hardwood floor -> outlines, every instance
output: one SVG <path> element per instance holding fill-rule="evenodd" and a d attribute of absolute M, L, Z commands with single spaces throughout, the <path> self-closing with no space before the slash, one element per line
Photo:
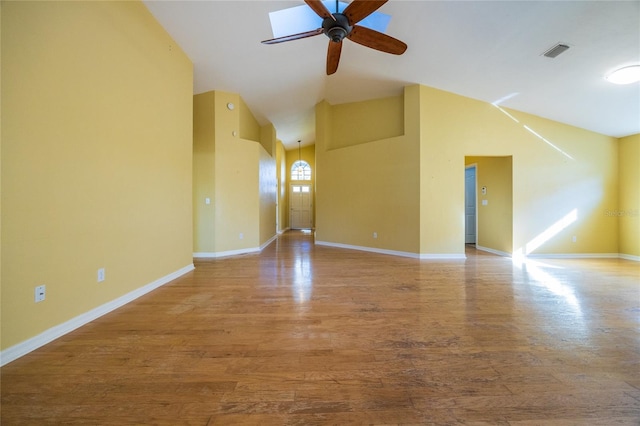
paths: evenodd
<path fill-rule="evenodd" d="M 96 425 L 159 424 L 175 425 L 290 424 L 296 425 L 339 424 L 640 425 L 640 263 L 618 259 L 542 260 L 516 264 L 511 259 L 467 249 L 467 260 L 425 261 L 313 245 L 311 235 L 290 231 L 259 254 L 196 262 L 196 270 L 120 309 L 1 368 L 1 425 L 68 424 Z"/>

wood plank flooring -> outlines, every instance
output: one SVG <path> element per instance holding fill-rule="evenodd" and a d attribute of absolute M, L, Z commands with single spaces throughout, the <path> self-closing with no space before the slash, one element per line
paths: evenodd
<path fill-rule="evenodd" d="M 518 264 L 509 259 L 469 249 L 467 260 L 425 261 L 313 245 L 311 235 L 289 231 L 259 254 L 196 262 L 196 270 L 118 310 L 1 368 L 1 425 L 77 424 L 86 425 L 156 424 L 161 425 L 358 425 L 363 424 L 640 425 L 640 263 L 620 259 L 542 260 Z"/>

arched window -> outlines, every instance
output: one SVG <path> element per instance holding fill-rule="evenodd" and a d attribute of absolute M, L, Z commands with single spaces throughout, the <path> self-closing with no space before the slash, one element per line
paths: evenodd
<path fill-rule="evenodd" d="M 291 180 L 311 180 L 311 168 L 306 161 L 299 160 L 293 163 L 291 170 Z"/>

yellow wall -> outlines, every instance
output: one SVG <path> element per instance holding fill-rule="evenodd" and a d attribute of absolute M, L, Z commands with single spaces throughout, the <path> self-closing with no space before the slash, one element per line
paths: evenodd
<path fill-rule="evenodd" d="M 419 187 L 419 149 L 415 114 L 410 113 L 419 109 L 417 87 L 406 88 L 403 98 L 404 121 L 405 135 L 363 143 L 364 138 L 361 132 L 368 132 L 361 125 L 335 127 L 335 113 L 347 117 L 358 117 L 359 109 L 367 106 L 367 102 L 340 105 L 338 109 L 324 101 L 316 106 L 316 213 L 316 237 L 319 241 L 403 252 L 417 253 L 419 248 L 419 210 L 420 206 Z M 332 136 L 339 134 L 341 139 L 354 141 L 354 145 L 332 149 Z M 370 122 L 385 121 L 385 109 L 371 108 L 377 114 L 368 118 Z M 375 231 L 377 238 L 372 237 Z"/>
<path fill-rule="evenodd" d="M 625 255 L 632 256 L 636 258 L 640 257 L 640 134 L 621 138 L 619 142 L 619 179 L 620 183 L 619 194 L 619 204 L 618 211 L 614 212 L 609 209 L 603 213 L 609 220 L 613 220 L 614 217 L 618 216 L 620 237 L 619 244 L 619 252 Z"/>
<path fill-rule="evenodd" d="M 2 245 L 0 242 L 0 320 L 1 322 L 2 290 Z M 2 188 L 2 148 L 2 121 L 0 118 L 0 188 Z M 1 189 L 0 192 L 0 241 L 2 241 L 2 204 Z M 2 44 L 2 2 L 0 2 L 0 47 Z M 0 50 L 0 93 L 2 93 L 2 62 L 1 47 Z M 2 328 L 0 324 L 0 350 L 2 350 Z M 0 117 L 2 117 L 2 103 L 0 100 Z"/>
<path fill-rule="evenodd" d="M 178 270 L 192 264 L 192 64 L 140 2 L 2 2 L 2 350 L 12 346 Z M 34 303 L 34 287 L 42 283 L 48 288 L 45 302 Z M 97 269 L 106 268 L 106 281 L 97 284 Z"/>
<path fill-rule="evenodd" d="M 462 253 L 464 245 L 464 156 L 511 156 L 513 172 L 513 250 L 515 254 L 567 253 L 617 254 L 617 224 L 601 215 L 606 206 L 617 205 L 617 143 L 616 139 L 524 113 L 502 110 L 489 104 L 431 88 L 421 86 L 421 155 L 424 172 L 421 181 L 422 193 L 434 207 L 434 213 L 423 212 L 421 219 L 421 253 Z"/>
<path fill-rule="evenodd" d="M 193 224 L 193 239 L 195 252 L 215 252 L 214 242 L 215 202 L 215 122 L 214 91 L 193 96 Z"/>
<path fill-rule="evenodd" d="M 369 100 L 355 103 L 339 104 L 332 106 L 331 125 L 333 132 L 333 137 L 328 142 L 327 149 L 333 149 L 400 136 L 404 135 L 404 96 L 395 96 L 386 98 Z"/>
<path fill-rule="evenodd" d="M 275 130 L 271 124 L 260 127 L 238 94 L 217 91 L 194 95 L 194 195 L 194 210 L 197 215 L 194 232 L 194 252 L 205 255 L 211 255 L 256 249 L 275 236 L 275 213 L 276 195 L 275 158 L 268 153 L 273 151 L 276 143 Z M 206 196 L 211 198 L 211 205 L 204 204 Z M 241 135 L 249 136 L 257 140 L 244 139 Z M 233 110 L 226 107 L 230 103 L 235 104 Z"/>
<path fill-rule="evenodd" d="M 239 95 L 221 92 L 215 92 L 216 124 L 215 136 L 216 150 L 215 173 L 216 198 L 215 203 L 215 252 L 221 252 L 259 247 L 259 200 L 258 196 L 259 162 L 259 144 L 253 141 L 244 140 L 239 137 L 239 119 L 238 108 L 231 111 L 226 108 L 228 102 L 239 105 Z"/>
<path fill-rule="evenodd" d="M 287 156 L 285 148 L 282 142 L 278 139 L 276 147 L 276 176 L 278 188 L 277 199 L 278 209 L 277 207 L 278 223 L 277 232 L 283 232 L 288 226 L 288 196 L 289 176 L 287 173 Z"/>
<path fill-rule="evenodd" d="M 261 141 L 261 127 L 244 101 L 241 97 L 238 98 L 239 126 L 239 134 L 241 139 L 244 139 L 259 142 Z"/>
<path fill-rule="evenodd" d="M 275 154 L 277 141 L 275 127 L 270 123 L 261 127 L 261 137 L 260 142 L 262 149 L 259 150 L 259 176 L 260 218 L 260 246 L 262 246 L 277 234 L 276 225 L 276 211 L 277 195 L 276 156 Z"/>
<path fill-rule="evenodd" d="M 406 87 L 404 95 L 404 135 L 369 142 L 363 126 L 336 124 L 335 114 L 345 117 L 360 117 L 366 110 L 370 122 L 384 121 L 383 117 L 394 114 L 399 110 L 393 103 L 375 102 L 375 109 L 365 102 L 333 106 L 324 101 L 316 106 L 316 134 L 317 240 L 326 242 L 416 253 L 425 257 L 445 255 L 454 257 L 464 255 L 464 177 L 465 157 L 496 157 L 484 160 L 489 168 L 481 168 L 480 178 L 499 191 L 500 197 L 493 199 L 493 191 L 484 215 L 480 212 L 481 226 L 488 232 L 481 241 L 496 250 L 517 254 L 614 254 L 618 252 L 618 222 L 602 215 L 604 209 L 618 205 L 618 144 L 617 139 L 520 112 L 504 110 L 490 104 L 428 87 L 416 85 Z M 510 176 L 510 184 L 500 184 Z M 499 225 L 510 220 L 512 225 Z"/>

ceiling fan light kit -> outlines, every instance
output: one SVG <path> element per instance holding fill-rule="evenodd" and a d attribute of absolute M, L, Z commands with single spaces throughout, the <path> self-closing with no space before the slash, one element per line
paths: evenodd
<path fill-rule="evenodd" d="M 376 50 L 397 55 L 403 54 L 408 47 L 405 43 L 381 32 L 357 24 L 385 4 L 389 0 L 353 0 L 342 13 L 338 12 L 338 1 L 336 0 L 336 13 L 331 13 L 320 0 L 305 0 L 305 2 L 319 17 L 323 19 L 321 28 L 296 34 L 262 41 L 263 44 L 275 44 L 310 37 L 324 33 L 330 40 L 328 48 L 326 70 L 328 76 L 335 73 L 338 67 L 343 39 L 347 38 L 354 42 Z"/>

